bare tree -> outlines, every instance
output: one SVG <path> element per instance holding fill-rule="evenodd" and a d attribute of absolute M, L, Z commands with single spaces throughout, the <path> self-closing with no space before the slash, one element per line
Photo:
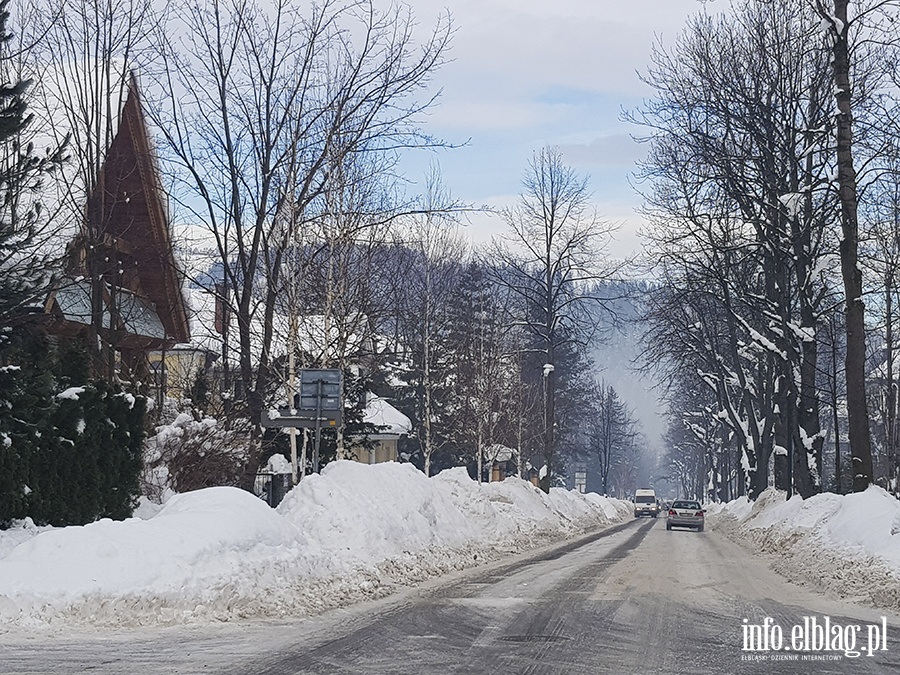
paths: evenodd
<path fill-rule="evenodd" d="M 309 211 L 317 214 L 294 228 L 300 237 L 285 254 L 284 292 L 278 294 L 281 320 L 276 322 L 275 341 L 287 345 L 304 367 L 337 368 L 345 373 L 345 394 L 349 397 L 369 373 L 362 370 L 373 368 L 375 333 L 388 304 L 383 292 L 382 278 L 392 272 L 386 264 L 384 254 L 391 235 L 391 224 L 398 214 L 378 156 L 335 152 L 337 159 L 329 163 L 327 184 L 324 192 Z M 351 439 L 346 439 L 347 415 L 336 429 L 337 459 L 349 455 Z M 352 410 L 355 417 L 362 417 L 366 402 L 364 395 L 352 397 L 345 409 Z M 292 389 L 289 367 L 287 386 Z"/>
<path fill-rule="evenodd" d="M 837 101 L 836 132 L 837 190 L 841 216 L 840 264 L 844 290 L 846 338 L 845 369 L 847 408 L 854 491 L 864 491 L 873 481 L 872 451 L 866 390 L 866 330 L 862 272 L 859 263 L 859 197 L 854 134 L 853 32 L 862 31 L 864 39 L 893 40 L 893 10 L 900 5 L 894 0 L 876 0 L 853 3 L 848 0 L 834 0 L 833 4 L 822 0 L 814 0 L 814 7 L 828 27 L 835 97 Z M 876 21 L 886 15 L 890 19 L 890 27 L 878 26 Z M 851 19 L 849 13 L 850 4 L 855 4 L 855 16 Z M 874 29 L 875 36 L 868 34 Z"/>
<path fill-rule="evenodd" d="M 399 149 L 433 142 L 418 131 L 418 115 L 432 100 L 417 100 L 444 58 L 451 32 L 449 17 L 444 17 L 420 45 L 416 43 L 413 19 L 408 9 L 379 10 L 369 0 L 347 3 L 329 0 L 305 10 L 286 0 L 264 8 L 251 2 L 207 0 L 178 6 L 166 34 L 182 36 L 179 44 L 170 43 L 163 56 L 165 64 L 159 83 L 168 95 L 156 118 L 167 142 L 174 178 L 179 179 L 178 202 L 187 217 L 206 226 L 215 240 L 224 276 L 223 301 L 231 308 L 236 330 L 237 377 L 245 405 L 243 413 L 257 424 L 271 394 L 273 359 L 273 324 L 284 272 L 285 253 L 298 238 L 297 229 L 305 227 L 321 210 L 315 207 L 329 189 L 329 168 L 341 166 L 344 155 L 369 154 L 394 159 Z M 256 469 L 257 451 L 247 465 L 248 481 Z"/>
<path fill-rule="evenodd" d="M 417 430 L 426 475 L 431 475 L 432 455 L 447 439 L 447 417 L 442 412 L 448 381 L 448 325 L 451 298 L 456 291 L 462 265 L 467 257 L 467 245 L 459 232 L 457 222 L 445 215 L 445 205 L 451 201 L 434 168 L 428 177 L 423 215 L 409 219 L 399 237 L 413 254 L 407 273 L 408 312 L 405 317 L 404 339 L 411 358 L 411 374 L 417 402 Z"/>
<path fill-rule="evenodd" d="M 586 423 L 586 440 L 589 453 L 597 460 L 600 471 L 600 478 L 604 494 L 609 494 L 609 480 L 611 472 L 619 460 L 632 451 L 638 434 L 636 421 L 632 412 L 621 399 L 613 387 L 601 382 L 592 392 L 592 414 Z"/>
<path fill-rule="evenodd" d="M 541 357 L 540 374 L 543 385 L 541 452 L 546 469 L 541 488 L 549 491 L 558 459 L 557 412 L 557 384 L 560 374 L 556 369 L 556 361 L 562 350 L 577 345 L 584 345 L 596 328 L 596 321 L 586 309 L 589 304 L 603 302 L 587 293 L 588 286 L 611 278 L 618 268 L 607 256 L 605 250 L 613 228 L 599 219 L 591 210 L 587 182 L 564 164 L 561 153 L 556 148 L 545 148 L 533 156 L 523 182 L 524 190 L 517 205 L 502 212 L 509 231 L 503 238 L 497 241 L 493 253 L 499 265 L 498 281 L 520 298 L 526 314 L 519 319 L 532 347 Z"/>
<path fill-rule="evenodd" d="M 644 175 L 652 186 L 647 198 L 654 224 L 652 233 L 666 279 L 676 286 L 658 307 L 669 314 L 657 314 L 663 325 L 680 321 L 682 335 L 662 335 L 662 344 L 683 351 L 684 363 L 698 358 L 721 407 L 722 419 L 742 449 L 750 496 L 766 488 L 769 458 L 775 454 L 776 479 L 807 497 L 821 489 L 821 431 L 817 393 L 818 333 L 821 317 L 832 308 L 826 295 L 834 204 L 829 188 L 832 169 L 829 156 L 832 122 L 827 54 L 818 44 L 818 18 L 806 7 L 785 0 L 749 1 L 737 4 L 731 16 L 693 18 L 671 54 L 658 49 L 649 79 L 660 95 L 637 120 L 652 129 L 651 151 Z M 688 305 L 681 322 L 677 303 Z"/>
<path fill-rule="evenodd" d="M 860 244 L 860 260 L 869 275 L 868 290 L 873 302 L 869 322 L 876 324 L 874 358 L 869 387 L 873 413 L 875 417 L 873 444 L 887 460 L 887 487 L 896 494 L 900 480 L 900 405 L 898 373 L 898 324 L 900 320 L 900 158 L 896 154 L 893 142 L 886 146 L 894 159 L 882 162 L 888 169 L 878 181 L 868 187 L 868 206 L 863 208 L 864 218 L 868 223 Z"/>
<path fill-rule="evenodd" d="M 843 456 L 844 452 L 843 440 L 846 435 L 844 373 L 844 341 L 846 334 L 843 324 L 843 315 L 838 311 L 829 312 L 820 335 L 820 344 L 823 357 L 819 367 L 820 374 L 819 379 L 826 412 L 824 426 L 826 433 L 826 441 L 830 436 L 831 470 L 831 491 L 842 493 L 846 492 Z"/>

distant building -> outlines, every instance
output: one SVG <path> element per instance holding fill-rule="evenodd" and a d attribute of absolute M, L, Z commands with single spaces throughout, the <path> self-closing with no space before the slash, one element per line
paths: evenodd
<path fill-rule="evenodd" d="M 483 464 L 487 473 L 486 478 L 492 482 L 501 481 L 510 476 L 517 475 L 517 453 L 515 449 L 499 444 L 494 444 L 483 448 Z"/>
<path fill-rule="evenodd" d="M 369 464 L 373 464 L 398 460 L 398 442 L 400 437 L 411 432 L 412 428 L 410 419 L 384 399 L 370 394 L 367 398 L 363 421 L 378 427 L 379 431 L 366 435 L 372 446 L 369 450 L 357 444 L 352 450 L 356 461 Z"/>

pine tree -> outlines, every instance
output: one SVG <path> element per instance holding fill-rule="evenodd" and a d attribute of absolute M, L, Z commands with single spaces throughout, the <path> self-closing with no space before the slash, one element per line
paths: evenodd
<path fill-rule="evenodd" d="M 505 361 L 509 350 L 504 343 L 504 310 L 501 291 L 491 281 L 482 262 L 471 262 L 462 272 L 458 287 L 451 299 L 449 308 L 447 348 L 452 375 L 447 393 L 447 409 L 449 442 L 445 452 L 445 461 L 455 465 L 466 463 L 477 465 L 478 451 L 496 443 L 516 445 L 509 432 L 503 403 L 512 397 L 509 368 Z"/>
<path fill-rule="evenodd" d="M 32 143 L 27 142 L 26 134 L 31 118 L 27 111 L 25 95 L 32 81 L 16 77 L 10 46 L 13 36 L 7 31 L 9 0 L 0 0 L 0 76 L 0 131 L 0 327 L 9 326 L 28 304 L 40 298 L 52 280 L 53 261 L 46 247 L 41 247 L 45 223 L 41 222 L 41 206 L 38 193 L 42 179 L 63 161 L 62 147 L 40 156 L 36 154 Z"/>

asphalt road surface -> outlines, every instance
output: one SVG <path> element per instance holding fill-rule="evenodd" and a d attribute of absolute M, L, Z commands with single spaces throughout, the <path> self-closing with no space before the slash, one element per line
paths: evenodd
<path fill-rule="evenodd" d="M 130 674 L 221 673 L 229 675 L 358 674 L 551 673 L 877 673 L 900 672 L 900 615 L 855 605 L 788 582 L 769 569 L 764 559 L 750 556 L 718 532 L 665 531 L 663 519 L 632 521 L 587 537 L 442 578 L 387 598 L 295 622 L 254 622 L 174 629 L 72 634 L 10 633 L 0 635 L 0 673 L 105 673 Z M 814 642 L 824 639 L 830 650 Z"/>

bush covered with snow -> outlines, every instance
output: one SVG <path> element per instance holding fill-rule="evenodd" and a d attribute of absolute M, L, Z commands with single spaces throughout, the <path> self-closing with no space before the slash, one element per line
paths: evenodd
<path fill-rule="evenodd" d="M 900 609 L 900 502 L 882 488 L 873 485 L 864 492 L 846 495 L 823 493 L 804 500 L 798 495 L 786 500 L 786 494 L 772 489 L 765 491 L 754 503 L 742 498 L 723 505 L 713 505 L 709 510 L 709 525 L 744 543 L 773 556 L 775 569 L 795 582 L 812 585 L 877 605 Z"/>
<path fill-rule="evenodd" d="M 191 413 L 182 411 L 175 415 L 171 421 L 156 427 L 156 433 L 147 439 L 144 445 L 144 468 L 142 478 L 142 493 L 151 500 L 160 504 L 170 492 L 186 492 L 207 487 L 239 484 L 247 461 L 249 444 L 249 431 L 238 428 L 226 428 L 215 420 L 210 418 L 196 420 Z"/>
<path fill-rule="evenodd" d="M 0 625 L 52 625 L 74 623 L 132 625 L 300 615 L 387 593 L 397 584 L 407 584 L 629 517 L 631 505 L 615 500 L 555 490 L 548 496 L 518 478 L 482 486 L 470 480 L 464 470 L 448 470 L 430 479 L 410 465 L 390 463 L 371 466 L 341 460 L 328 465 L 320 475 L 307 476 L 274 511 L 248 492 L 226 487 L 209 488 L 174 496 L 149 520 L 99 521 L 88 525 L 38 532 L 33 527 L 0 534 L 0 597 Z M 14 546 L 3 545 L 9 535 L 17 537 Z"/>

